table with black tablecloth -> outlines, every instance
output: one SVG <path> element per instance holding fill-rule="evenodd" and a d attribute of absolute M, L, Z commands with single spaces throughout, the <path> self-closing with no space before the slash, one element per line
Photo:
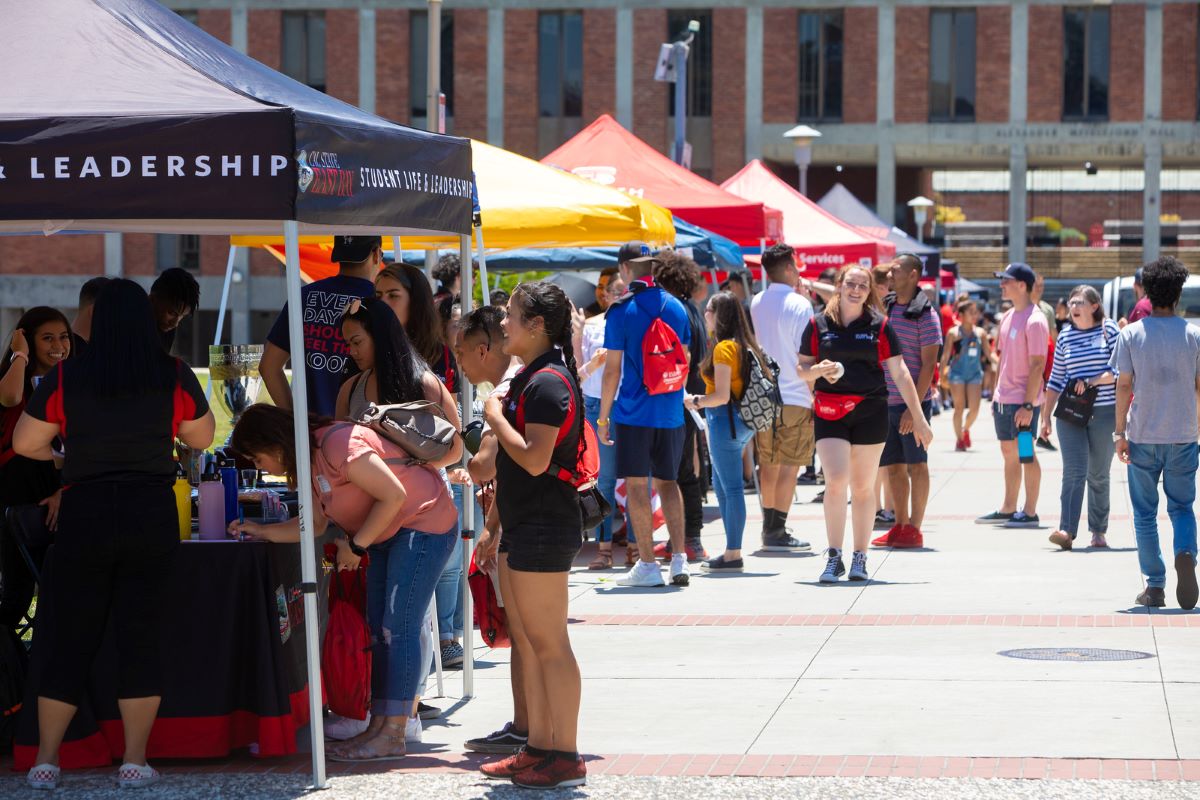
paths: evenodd
<path fill-rule="evenodd" d="M 215 758 L 254 744 L 259 757 L 285 755 L 296 751 L 296 731 L 308 723 L 304 624 L 299 545 L 240 542 L 182 542 L 173 564 L 163 608 L 163 701 L 148 744 L 149 758 Z M 94 664 L 86 697 L 68 731 L 60 754 L 63 768 L 108 766 L 122 755 L 124 742 L 116 695 L 118 657 L 112 620 Z M 19 722 L 13 764 L 17 770 L 33 766 L 38 740 L 36 689 L 44 650 L 38 641 L 54 628 L 54 556 L 52 547 L 43 568 L 26 700 Z"/>

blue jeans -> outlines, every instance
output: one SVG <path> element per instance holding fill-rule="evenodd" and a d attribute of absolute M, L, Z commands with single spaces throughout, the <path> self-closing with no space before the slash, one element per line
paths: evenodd
<path fill-rule="evenodd" d="M 1174 554 L 1189 553 L 1194 557 L 1197 550 L 1197 525 L 1193 507 L 1196 491 L 1195 479 L 1198 461 L 1198 448 L 1196 442 L 1180 444 L 1141 444 L 1129 442 L 1128 478 L 1140 567 L 1150 587 L 1165 588 L 1166 569 L 1161 554 L 1157 523 L 1158 487 L 1160 475 L 1174 534 Z"/>
<path fill-rule="evenodd" d="M 718 501 L 726 536 L 726 549 L 733 550 L 741 549 L 746 517 L 745 494 L 743 476 L 743 450 L 754 434 L 735 410 L 733 414 L 733 425 L 731 429 L 729 407 L 705 408 L 708 431 L 708 442 L 713 469 L 713 483 Z"/>
<path fill-rule="evenodd" d="M 372 686 L 372 713 L 376 716 L 409 716 L 424 670 L 421 661 L 420 631 L 439 576 L 459 536 L 457 525 L 450 531 L 438 535 L 403 529 L 386 541 L 369 547 L 370 562 L 367 573 L 367 615 L 373 643 Z"/>
<path fill-rule="evenodd" d="M 1087 426 L 1083 427 L 1061 420 L 1057 422 L 1058 437 L 1061 448 L 1063 474 L 1060 497 L 1060 528 L 1074 539 L 1077 533 L 1086 485 L 1088 500 L 1088 530 L 1093 533 L 1107 533 L 1110 507 L 1109 482 L 1110 469 L 1115 447 L 1112 437 L 1115 426 L 1115 405 L 1096 406 L 1093 415 Z"/>
<path fill-rule="evenodd" d="M 616 477 L 616 459 L 615 446 L 600 444 L 599 463 L 599 472 L 597 487 L 612 508 L 616 509 L 615 491 Z M 600 405 L 600 398 L 585 397 L 585 418 L 595 427 L 599 417 Z M 612 515 L 609 515 L 597 529 L 597 541 L 602 542 L 612 541 Z"/>
<path fill-rule="evenodd" d="M 462 562 L 462 537 L 456 537 L 456 544 L 437 583 L 436 594 L 438 631 L 442 641 L 448 641 L 463 635 L 464 621 L 461 601 L 463 577 Z M 451 484 L 451 491 L 458 513 L 460 531 L 464 526 L 463 502 L 464 498 L 464 486 L 457 484 Z M 473 497 L 473 490 L 468 488 L 475 503 L 474 529 L 478 532 L 482 529 L 482 511 Z"/>

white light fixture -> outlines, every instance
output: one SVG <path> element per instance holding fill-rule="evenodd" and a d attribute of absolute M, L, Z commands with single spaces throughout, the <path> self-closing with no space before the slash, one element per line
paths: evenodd
<path fill-rule="evenodd" d="M 794 127 L 783 134 L 783 138 L 790 140 L 793 144 L 795 161 L 799 170 L 799 190 L 801 194 L 807 196 L 807 170 L 812 158 L 811 147 L 814 140 L 822 135 L 819 131 L 809 126 L 801 124 Z"/>
<path fill-rule="evenodd" d="M 928 218 L 929 209 L 934 208 L 935 202 L 923 196 L 919 196 L 907 202 L 908 207 L 912 208 L 917 229 L 917 238 L 920 243 L 923 243 L 924 226 Z"/>

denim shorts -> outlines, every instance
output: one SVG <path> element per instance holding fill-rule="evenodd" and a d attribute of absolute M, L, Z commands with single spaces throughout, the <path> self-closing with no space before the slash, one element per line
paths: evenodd
<path fill-rule="evenodd" d="M 550 573 L 555 572 L 569 572 L 582 545 L 582 531 L 578 528 L 566 528 L 560 525 L 540 525 L 532 523 L 523 523 L 503 531 L 502 541 L 509 568 L 517 571 Z"/>
<path fill-rule="evenodd" d="M 1014 418 L 1017 411 L 1021 408 L 1021 404 L 1004 404 L 992 402 L 995 432 L 999 441 L 1014 441 L 1017 437 L 1018 430 Z M 1033 409 L 1029 430 L 1037 432 L 1040 408 L 1036 405 Z"/>

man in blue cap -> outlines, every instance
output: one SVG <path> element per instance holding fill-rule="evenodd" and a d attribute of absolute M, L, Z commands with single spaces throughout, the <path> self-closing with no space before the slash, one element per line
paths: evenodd
<path fill-rule="evenodd" d="M 998 524 L 1014 528 L 1037 528 L 1039 524 L 1036 508 L 1040 489 L 1041 471 L 1036 456 L 1028 463 L 1020 463 L 1016 436 L 1020 429 L 1036 430 L 1039 410 L 1043 400 L 1044 372 L 1050 342 L 1049 325 L 1031 297 L 1037 277 L 1033 269 L 1025 263 L 1012 263 L 1002 272 L 995 273 L 1000 282 L 1003 299 L 1011 302 L 1012 306 L 1001 318 L 996 345 L 1000 360 L 993 402 L 994 424 L 1004 460 L 1005 495 L 1001 508 L 977 519 L 978 524 Z M 1019 510 L 1017 505 L 1023 480 L 1025 487 L 1025 505 Z"/>

